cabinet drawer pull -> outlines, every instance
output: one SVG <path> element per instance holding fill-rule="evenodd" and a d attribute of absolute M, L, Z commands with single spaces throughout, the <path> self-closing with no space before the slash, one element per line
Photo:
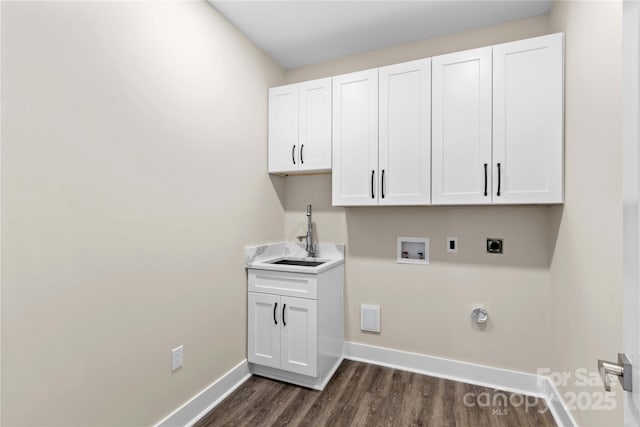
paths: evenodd
<path fill-rule="evenodd" d="M 497 196 L 501 196 L 501 164 L 499 163 L 497 163 L 498 179 Z"/>
<path fill-rule="evenodd" d="M 383 168 L 381 176 L 381 196 L 384 200 L 385 196 L 385 171 Z"/>
<path fill-rule="evenodd" d="M 487 190 L 488 188 L 488 164 L 486 163 L 484 163 L 484 196 L 486 197 L 488 194 Z"/>
<path fill-rule="evenodd" d="M 282 314 L 282 321 L 284 326 L 286 326 L 285 315 L 286 304 L 283 305 Z"/>
<path fill-rule="evenodd" d="M 300 160 L 301 164 L 304 164 L 303 156 L 303 152 L 304 144 L 302 144 L 300 150 Z"/>
<path fill-rule="evenodd" d="M 293 145 L 292 148 L 292 161 L 294 165 L 296 164 L 295 157 L 295 145 Z"/>
<path fill-rule="evenodd" d="M 376 171 L 372 170 L 371 179 L 371 198 L 373 199 L 375 198 L 374 189 L 374 176 L 375 172 Z"/>
<path fill-rule="evenodd" d="M 275 325 L 279 324 L 277 322 L 276 315 L 276 311 L 278 303 L 276 302 L 274 306 L 273 313 L 273 317 Z"/>

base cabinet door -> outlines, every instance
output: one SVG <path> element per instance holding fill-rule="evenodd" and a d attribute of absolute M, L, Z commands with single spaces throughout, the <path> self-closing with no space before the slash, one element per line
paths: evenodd
<path fill-rule="evenodd" d="M 280 368 L 284 370 L 314 377 L 318 375 L 317 368 L 317 301 L 284 296 L 280 298 L 282 306 L 281 364 Z"/>
<path fill-rule="evenodd" d="M 281 305 L 279 296 L 259 293 L 248 292 L 248 361 L 254 363 L 275 368 L 280 368 L 281 354 L 281 348 L 280 329 L 281 325 L 280 314 Z"/>

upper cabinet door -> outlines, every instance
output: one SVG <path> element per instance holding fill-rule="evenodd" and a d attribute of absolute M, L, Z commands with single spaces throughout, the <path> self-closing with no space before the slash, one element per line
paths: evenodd
<path fill-rule="evenodd" d="M 520 203 L 563 203 L 563 34 L 545 36 L 493 46 L 493 83 L 494 87 L 493 114 L 493 203 L 501 204 Z"/>
<path fill-rule="evenodd" d="M 378 164 L 378 69 L 364 71 L 333 77 L 333 157 L 332 180 L 332 201 L 334 206 L 378 205 L 378 178 L 377 174 Z"/>
<path fill-rule="evenodd" d="M 299 137 L 298 141 L 299 151 L 299 170 L 310 171 L 331 170 L 331 78 L 322 79 L 299 83 Z"/>
<path fill-rule="evenodd" d="M 430 58 L 379 68 L 379 196 L 378 200 L 380 205 L 424 205 L 430 203 L 430 136 L 431 62 Z"/>
<path fill-rule="evenodd" d="M 298 169 L 299 162 L 298 143 L 298 107 L 299 99 L 298 84 L 277 87 L 269 89 L 269 102 L 268 137 L 269 151 L 268 168 L 269 173 L 280 173 Z"/>
<path fill-rule="evenodd" d="M 486 47 L 434 57 L 432 60 L 433 84 L 432 112 L 433 116 L 432 131 L 432 204 L 491 204 L 491 170 L 492 148 L 491 122 L 492 94 L 492 47 Z"/>

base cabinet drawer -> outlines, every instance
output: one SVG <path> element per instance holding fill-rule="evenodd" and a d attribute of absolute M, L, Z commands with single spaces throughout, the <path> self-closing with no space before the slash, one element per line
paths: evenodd
<path fill-rule="evenodd" d="M 314 274 L 307 274 L 283 272 L 264 270 L 249 270 L 248 277 L 248 290 L 251 292 L 256 292 L 279 295 L 313 299 L 317 299 L 317 292 L 318 276 Z"/>

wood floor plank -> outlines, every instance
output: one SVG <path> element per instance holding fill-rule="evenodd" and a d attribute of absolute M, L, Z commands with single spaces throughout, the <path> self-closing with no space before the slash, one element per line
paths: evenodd
<path fill-rule="evenodd" d="M 372 382 L 369 373 L 372 367 L 371 365 L 361 363 L 356 366 L 348 384 L 344 391 L 340 401 L 340 408 L 333 412 L 332 416 L 327 421 L 327 425 L 333 426 L 344 425 L 349 425 L 355 416 L 360 403 L 362 400 L 367 389 L 364 385 L 367 381 Z"/>
<path fill-rule="evenodd" d="M 267 427 L 272 426 L 326 426 L 347 427 L 358 426 L 439 427 L 454 426 L 495 427 L 528 426 L 555 427 L 556 423 L 543 400 L 473 385 L 349 360 L 345 360 L 322 392 L 255 376 L 248 380 L 195 425 L 198 427 L 233 426 Z"/>
<path fill-rule="evenodd" d="M 298 393 L 276 420 L 273 426 L 299 426 L 306 417 L 309 410 L 314 403 L 321 392 L 300 387 L 292 386 L 298 388 Z"/>
<path fill-rule="evenodd" d="M 331 416 L 333 412 L 339 403 L 339 399 L 353 374 L 356 363 L 349 361 L 347 363 L 343 363 L 338 369 L 329 383 L 318 397 L 307 413 L 307 416 L 300 422 L 300 426 L 307 426 L 324 425 Z"/>

